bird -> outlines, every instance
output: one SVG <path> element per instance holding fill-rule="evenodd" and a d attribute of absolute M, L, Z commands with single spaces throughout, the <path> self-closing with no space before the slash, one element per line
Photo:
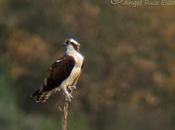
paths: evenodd
<path fill-rule="evenodd" d="M 72 97 L 73 99 L 72 93 L 71 95 L 72 90 L 76 89 L 76 85 L 78 81 L 82 71 L 84 64 L 84 57 L 80 52 L 80 43 L 75 40 L 76 39 L 70 38 L 65 40 L 64 45 L 66 46 L 66 50 L 64 56 L 53 63 L 49 69 L 48 75 L 47 76 L 42 83 L 40 88 L 35 91 L 32 95 L 36 102 L 46 102 L 49 98 L 52 95 L 59 91 L 62 91 L 65 96 L 66 101 L 71 101 Z"/>

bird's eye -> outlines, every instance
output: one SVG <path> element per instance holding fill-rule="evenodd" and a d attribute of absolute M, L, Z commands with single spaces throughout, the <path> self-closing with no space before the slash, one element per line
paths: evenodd
<path fill-rule="evenodd" d="M 66 40 L 65 43 L 67 46 L 69 44 L 69 40 Z"/>

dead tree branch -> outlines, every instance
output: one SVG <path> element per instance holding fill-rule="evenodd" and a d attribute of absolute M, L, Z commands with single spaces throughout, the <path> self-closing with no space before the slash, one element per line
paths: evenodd
<path fill-rule="evenodd" d="M 68 112 L 69 102 L 65 100 L 62 108 L 59 108 L 61 112 L 62 115 L 61 116 L 62 120 L 61 118 L 62 121 L 61 128 L 61 130 L 67 130 L 67 126 Z"/>

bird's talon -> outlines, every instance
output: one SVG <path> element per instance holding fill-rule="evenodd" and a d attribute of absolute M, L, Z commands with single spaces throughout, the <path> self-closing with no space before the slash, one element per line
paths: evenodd
<path fill-rule="evenodd" d="M 69 89 L 72 91 L 76 89 L 76 86 L 74 84 L 73 86 L 69 86 Z"/>
<path fill-rule="evenodd" d="M 74 97 L 66 90 L 65 89 L 64 94 L 66 98 L 66 101 L 72 101 L 70 100 Z"/>

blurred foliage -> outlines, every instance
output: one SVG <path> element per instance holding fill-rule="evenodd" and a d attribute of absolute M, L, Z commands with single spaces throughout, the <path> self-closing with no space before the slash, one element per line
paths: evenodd
<path fill-rule="evenodd" d="M 117 130 L 153 130 L 157 129 L 162 130 L 175 130 L 175 123 L 175 63 L 174 59 L 175 53 L 175 25 L 174 8 L 163 6 L 165 7 L 154 6 L 156 7 L 138 7 L 136 8 L 117 5 L 111 5 L 109 1 L 92 0 L 86 1 L 76 0 L 78 1 L 48 0 L 41 1 L 37 0 L 0 0 L 0 128 L 4 130 L 21 130 L 26 129 L 35 130 L 44 129 L 42 130 L 58 129 L 60 126 L 59 113 L 57 107 L 60 96 L 53 97 L 45 104 L 35 104 L 30 96 L 33 91 L 40 86 L 42 81 L 47 74 L 49 66 L 58 58 L 64 54 L 64 48 L 61 46 L 65 38 L 73 37 L 81 42 L 81 51 L 86 59 L 84 72 L 78 84 L 78 88 L 74 93 L 74 99 L 71 104 L 71 108 L 69 124 L 70 130 Z"/>

